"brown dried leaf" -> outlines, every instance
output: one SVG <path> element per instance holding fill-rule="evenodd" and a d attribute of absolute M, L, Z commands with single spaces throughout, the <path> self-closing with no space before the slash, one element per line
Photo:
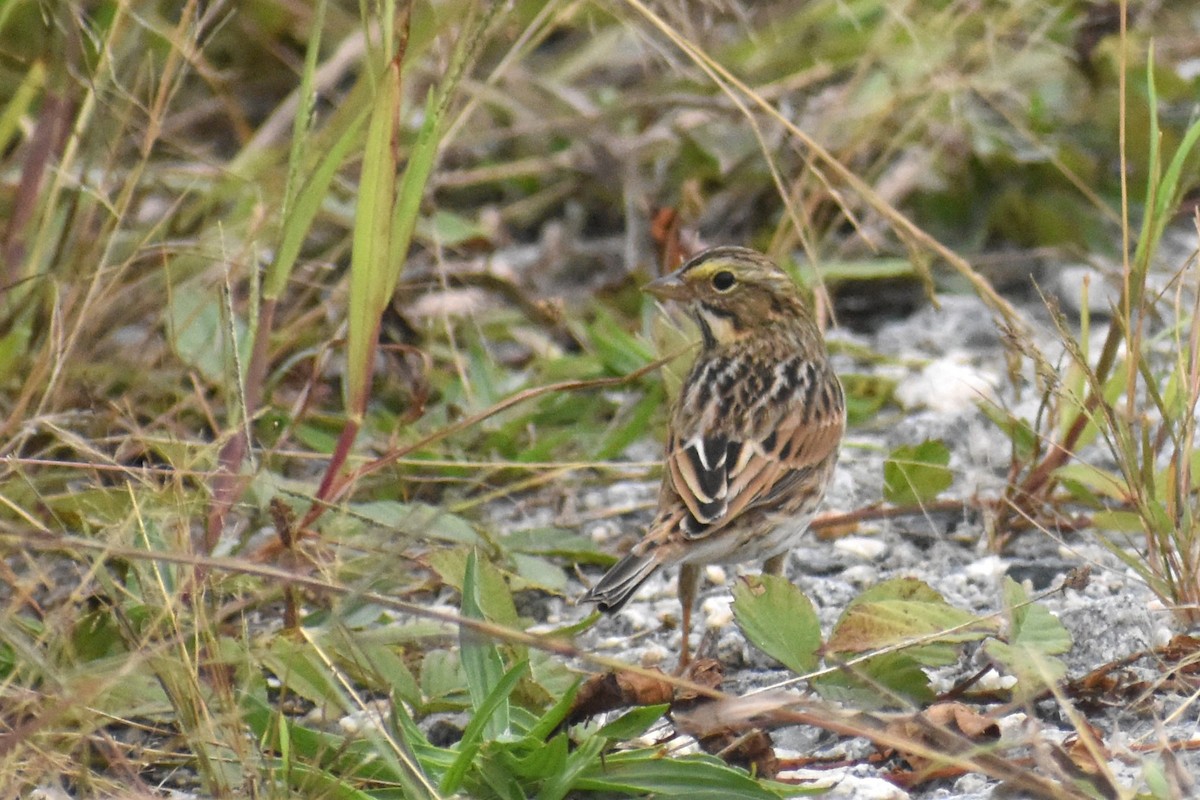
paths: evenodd
<path fill-rule="evenodd" d="M 947 747 L 947 737 L 936 735 L 935 729 L 959 735 L 972 742 L 997 740 L 1001 734 L 995 721 L 980 714 L 969 706 L 955 702 L 937 704 L 917 715 L 897 718 L 888 723 L 887 729 L 892 735 L 941 751 Z M 915 771 L 923 772 L 933 765 L 930 759 L 907 752 L 901 753 Z"/>
<path fill-rule="evenodd" d="M 654 705 L 670 703 L 673 696 L 673 687 L 666 677 L 658 678 L 641 674 L 610 672 L 592 676 L 580 688 L 566 718 L 566 724 L 573 724 L 601 713 L 629 706 Z"/>
<path fill-rule="evenodd" d="M 1112 757 L 1110 750 L 1104 746 L 1101 731 L 1087 723 L 1082 723 L 1087 725 L 1090 737 L 1081 736 L 1077 733 L 1067 738 L 1063 745 L 1063 750 L 1074 765 L 1084 773 L 1093 777 L 1105 775 L 1105 765 Z M 1094 745 L 1089 744 L 1089 739 L 1094 740 Z M 1105 762 L 1104 764 L 1097 760 L 1097 756 Z"/>

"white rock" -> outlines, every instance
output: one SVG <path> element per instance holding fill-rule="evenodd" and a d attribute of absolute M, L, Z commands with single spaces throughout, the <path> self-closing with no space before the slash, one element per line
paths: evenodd
<path fill-rule="evenodd" d="M 385 729 L 384 720 L 390 713 L 390 704 L 386 701 L 377 700 L 368 703 L 367 707 L 341 717 L 337 722 L 339 728 L 344 732 L 351 735 L 356 735 L 368 731 L 381 731 Z"/>
<path fill-rule="evenodd" d="M 876 560 L 886 552 L 887 544 L 882 540 L 874 537 L 852 536 L 846 536 L 836 540 L 834 544 L 835 549 L 868 561 Z"/>
<path fill-rule="evenodd" d="M 995 720 L 1000 730 L 1001 741 L 1008 742 L 1014 742 L 1023 741 L 1027 731 L 1027 715 L 1022 712 L 1015 712 Z"/>
<path fill-rule="evenodd" d="M 727 574 L 724 568 L 719 565 L 707 565 L 704 570 L 705 576 L 711 585 L 722 586 L 727 582 Z"/>
<path fill-rule="evenodd" d="M 849 567 L 843 570 L 840 577 L 846 582 L 855 588 L 864 589 L 873 585 L 877 582 L 879 577 L 878 572 L 875 568 L 865 564 L 857 564 Z"/>
<path fill-rule="evenodd" d="M 990 555 L 967 564 L 964 571 L 968 576 L 976 578 L 996 578 L 1004 574 L 1008 567 L 1008 562 L 998 556 Z"/>
<path fill-rule="evenodd" d="M 719 596 L 706 599 L 702 605 L 702 610 L 705 615 L 705 628 L 721 630 L 733 624 L 733 615 L 731 606 L 732 602 L 730 596 Z"/>
<path fill-rule="evenodd" d="M 640 665 L 645 668 L 651 668 L 659 666 L 667 661 L 670 656 L 670 654 L 666 648 L 657 644 L 651 644 L 642 653 L 640 659 Z"/>
<path fill-rule="evenodd" d="M 994 691 L 1011 689 L 1017 682 L 1016 676 L 1008 675 L 1002 675 L 994 670 L 990 670 L 979 679 L 976 685 L 983 691 Z"/>
<path fill-rule="evenodd" d="M 896 387 L 895 398 L 906 409 L 926 408 L 935 412 L 954 413 L 973 409 L 980 400 L 995 401 L 998 377 L 982 371 L 968 364 L 962 363 L 951 357 L 944 357 L 931 362 L 920 373 L 906 377 Z"/>

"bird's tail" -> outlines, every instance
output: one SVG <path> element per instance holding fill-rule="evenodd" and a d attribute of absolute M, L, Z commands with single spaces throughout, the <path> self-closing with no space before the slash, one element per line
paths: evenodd
<path fill-rule="evenodd" d="M 630 553 L 611 568 L 583 597 L 580 602 L 595 603 L 600 611 L 606 613 L 615 613 L 629 600 L 641 585 L 658 568 L 660 561 L 649 554 Z"/>

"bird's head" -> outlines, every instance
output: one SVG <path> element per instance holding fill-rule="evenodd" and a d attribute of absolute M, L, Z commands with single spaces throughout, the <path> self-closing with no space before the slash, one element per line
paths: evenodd
<path fill-rule="evenodd" d="M 813 326 L 812 319 L 791 278 L 779 267 L 760 253 L 746 248 L 725 246 L 709 249 L 692 258 L 675 271 L 653 281 L 643 288 L 660 300 L 672 300 L 682 303 L 701 327 L 706 347 L 736 341 L 768 328 L 780 326 Z"/>

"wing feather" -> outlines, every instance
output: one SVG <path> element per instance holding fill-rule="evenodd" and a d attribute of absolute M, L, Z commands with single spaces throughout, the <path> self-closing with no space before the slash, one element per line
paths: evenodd
<path fill-rule="evenodd" d="M 693 430 L 683 430 L 677 421 L 672 451 L 666 455 L 671 488 L 661 502 L 681 502 L 689 512 L 681 529 L 688 538 L 702 538 L 720 530 L 748 510 L 766 506 L 790 495 L 789 489 L 834 456 L 844 428 L 844 406 L 839 385 L 827 388 L 818 384 L 834 379 L 831 372 L 819 374 L 811 366 L 787 364 L 776 373 L 777 379 L 791 378 L 791 396 L 782 404 L 777 390 L 758 393 L 750 402 L 725 404 L 723 416 L 691 413 L 682 416 L 697 422 Z"/>

